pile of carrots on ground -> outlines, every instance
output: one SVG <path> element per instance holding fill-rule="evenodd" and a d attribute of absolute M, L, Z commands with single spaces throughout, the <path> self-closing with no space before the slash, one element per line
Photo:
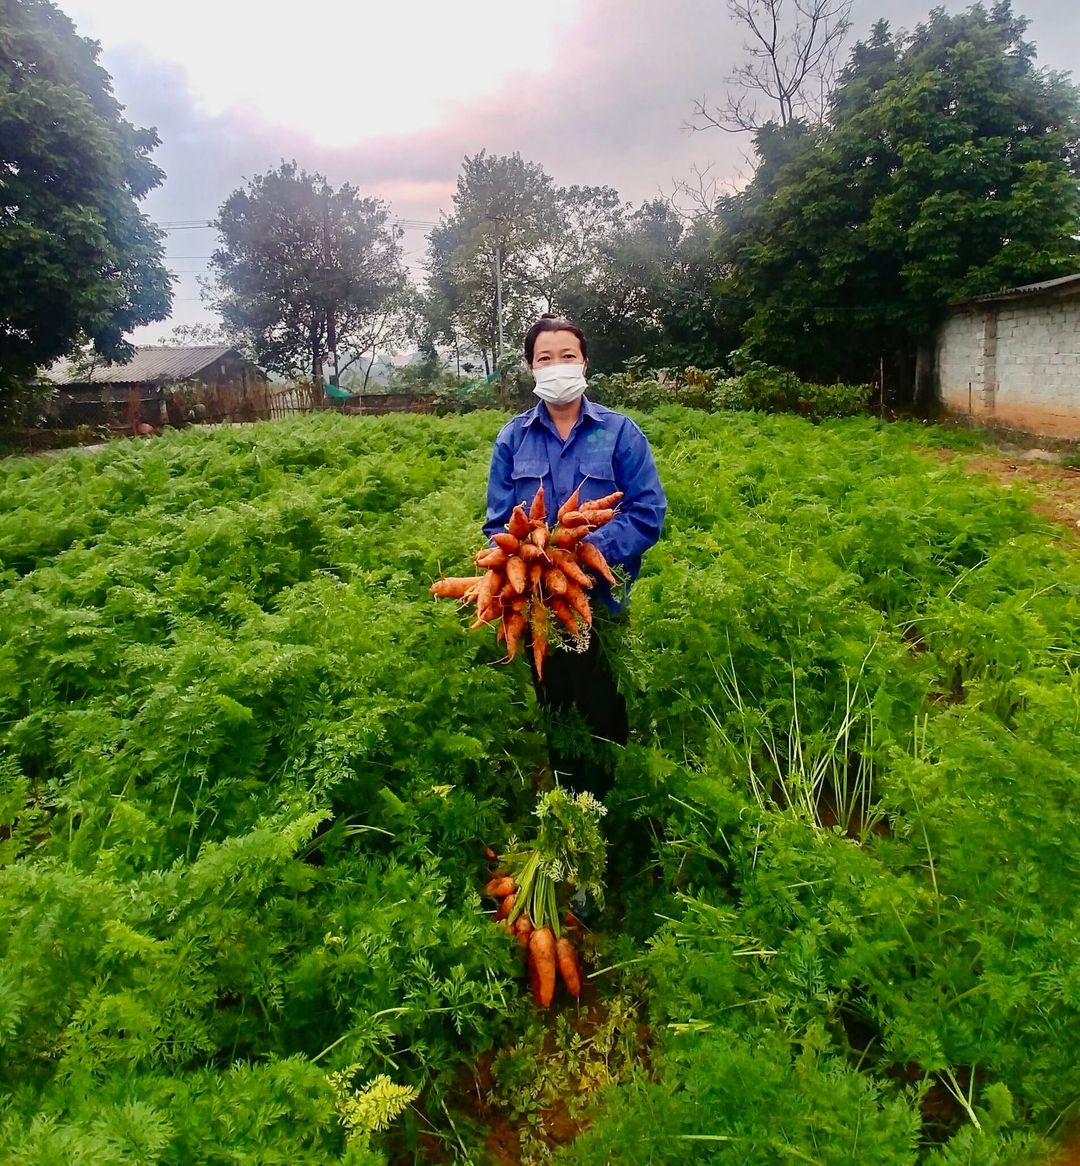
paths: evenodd
<path fill-rule="evenodd" d="M 541 680 L 549 643 L 549 620 L 552 616 L 579 646 L 585 646 L 593 618 L 586 591 L 595 584 L 593 572 L 615 586 L 616 580 L 600 550 L 584 537 L 613 518 L 622 495 L 620 491 L 586 504 L 579 504 L 580 486 L 557 512 L 555 525 L 549 527 L 542 483 L 527 513 L 523 504 L 514 508 L 505 531 L 494 535 L 493 545 L 478 553 L 475 562 L 486 573 L 473 577 L 442 578 L 431 586 L 434 596 L 476 603 L 477 613 L 474 629 L 499 620 L 498 640 L 505 643 L 509 660 L 514 658 L 526 627 L 530 629 L 533 660 Z"/>
<path fill-rule="evenodd" d="M 607 809 L 590 792 L 575 793 L 558 785 L 539 795 L 534 811 L 537 833 L 525 843 L 511 838 L 500 857 L 488 848 L 489 878 L 483 893 L 500 901 L 494 917 L 527 952 L 529 976 L 535 1001 L 545 1008 L 551 1004 L 559 976 L 574 999 L 581 995 L 582 977 L 575 941 L 581 938 L 582 924 L 566 907 L 579 896 L 601 910 L 604 899 L 603 875 L 606 868 L 606 842 L 600 823 Z"/>
<path fill-rule="evenodd" d="M 560 928 L 556 912 L 553 882 L 538 876 L 534 868 L 528 891 L 519 887 L 513 875 L 497 875 L 490 879 L 484 889 L 486 895 L 500 901 L 494 916 L 526 951 L 530 985 L 535 1002 L 544 1007 L 550 1006 L 554 996 L 557 974 L 561 977 L 570 995 L 576 999 L 580 998 L 582 979 L 577 952 L 569 933 L 582 930 L 579 921 L 568 911 L 564 917 Z M 533 918 L 539 920 L 551 919 L 550 925 L 534 926 Z"/>

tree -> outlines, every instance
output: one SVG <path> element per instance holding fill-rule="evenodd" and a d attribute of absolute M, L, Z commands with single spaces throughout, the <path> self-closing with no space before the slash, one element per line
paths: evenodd
<path fill-rule="evenodd" d="M 730 14 L 749 34 L 742 47 L 747 57 L 727 80 L 729 95 L 724 107 L 710 109 L 705 99 L 695 103 L 696 129 L 717 128 L 731 132 L 755 131 L 772 121 L 783 127 L 797 118 L 820 122 L 827 110 L 838 54 L 850 29 L 851 0 L 755 0 L 727 0 Z M 759 100 L 766 98 L 766 113 L 760 111 Z"/>
<path fill-rule="evenodd" d="M 362 393 L 366 392 L 373 367 L 379 355 L 393 356 L 416 330 L 416 321 L 420 308 L 420 297 L 413 287 L 405 285 L 386 299 L 378 310 L 369 315 L 364 325 L 356 330 L 352 338 L 353 350 L 339 366 L 342 376 L 355 365 L 358 373 L 349 379 Z"/>
<path fill-rule="evenodd" d="M 629 358 L 650 352 L 662 337 L 660 301 L 664 298 L 674 264 L 677 247 L 683 230 L 681 220 L 663 199 L 646 202 L 599 240 L 597 269 L 561 288 L 557 303 L 558 310 L 577 320 L 590 339 L 590 363 L 595 371 L 612 371 Z"/>
<path fill-rule="evenodd" d="M 688 216 L 678 213 L 668 200 L 654 198 L 598 235 L 595 266 L 560 288 L 553 307 L 579 322 L 590 339 L 590 365 L 596 372 L 614 371 L 631 358 L 642 357 L 656 365 L 720 365 L 739 340 L 739 327 L 745 315 L 741 300 L 717 293 L 718 283 L 726 274 L 713 242 L 713 216 L 703 213 Z"/>
<path fill-rule="evenodd" d="M 457 348 L 462 340 L 482 354 L 489 372 L 502 350 L 506 335 L 520 335 L 536 313 L 540 267 L 534 257 L 546 236 L 549 240 L 558 217 L 555 183 L 539 164 L 527 162 L 518 154 L 503 156 L 481 153 L 464 159 L 453 200 L 453 210 L 430 232 L 428 253 L 430 329 L 434 340 Z"/>
<path fill-rule="evenodd" d="M 167 317 L 171 304 L 170 278 L 163 264 L 162 234 L 138 209 L 136 203 L 161 182 L 164 173 L 149 159 L 159 140 L 154 130 L 137 128 L 124 118 L 107 73 L 98 63 L 100 45 L 77 35 L 73 23 L 48 0 L 4 0 L 0 5 L 0 408 L 13 405 L 18 384 L 42 366 L 88 342 L 103 360 L 124 360 L 133 351 L 123 338 L 131 329 Z"/>
<path fill-rule="evenodd" d="M 261 365 L 287 376 L 309 376 L 315 386 L 322 386 L 326 362 L 341 352 L 364 353 L 373 323 L 405 285 L 399 231 L 389 224 L 389 209 L 382 201 L 364 197 L 349 183 L 336 190 L 320 175 L 308 174 L 292 162 L 251 180 L 246 189 L 235 190 L 222 205 L 216 224 L 222 241 L 210 261 L 215 284 L 211 299 L 229 331 L 244 339 Z"/>
<path fill-rule="evenodd" d="M 159 338 L 158 343 L 165 346 L 218 346 L 233 343 L 233 338 L 229 336 L 221 324 L 203 323 L 174 326 L 168 335 Z"/>
<path fill-rule="evenodd" d="M 551 189 L 539 210 L 532 246 L 512 255 L 508 263 L 508 275 L 538 299 L 543 310 L 550 312 L 564 289 L 571 284 L 585 282 L 597 271 L 605 241 L 615 233 L 624 220 L 624 208 L 617 191 L 609 187 L 575 186 Z"/>
<path fill-rule="evenodd" d="M 820 379 L 869 379 L 884 356 L 895 381 L 912 387 L 918 351 L 930 341 L 940 309 L 951 301 L 1072 271 L 1078 261 L 1080 106 L 1077 90 L 1061 76 L 1034 68 L 1034 48 L 1022 39 L 1027 23 L 1002 2 L 988 11 L 980 4 L 956 16 L 938 9 L 911 33 L 894 36 L 884 22 L 876 26 L 868 42 L 855 47 L 832 99 L 829 124 L 815 130 L 797 122 L 763 128 L 755 138 L 760 164 L 750 187 L 722 204 L 722 256 L 733 265 L 739 289 L 755 307 L 746 330 L 750 353 Z"/>

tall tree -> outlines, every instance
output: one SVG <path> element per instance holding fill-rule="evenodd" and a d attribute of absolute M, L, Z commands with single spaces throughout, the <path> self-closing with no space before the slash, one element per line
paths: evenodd
<path fill-rule="evenodd" d="M 695 103 L 695 129 L 716 128 L 731 132 L 754 131 L 771 122 L 783 126 L 796 119 L 819 121 L 825 116 L 835 75 L 835 64 L 850 27 L 851 0 L 726 0 L 729 13 L 747 36 L 742 46 L 744 59 L 727 80 L 728 94 L 725 104 L 711 108 L 706 99 Z"/>
<path fill-rule="evenodd" d="M 599 239 L 597 268 L 562 287 L 555 306 L 579 322 L 590 338 L 590 362 L 595 371 L 610 371 L 630 357 L 647 354 L 663 339 L 661 306 L 670 282 L 683 227 L 680 218 L 663 199 L 655 199 L 645 203 Z"/>
<path fill-rule="evenodd" d="M 171 303 L 170 279 L 163 264 L 162 234 L 135 205 L 164 178 L 149 156 L 160 141 L 153 129 L 138 129 L 123 117 L 107 72 L 98 64 L 99 44 L 77 35 L 73 23 L 48 0 L 0 0 L 0 408 L 13 401 L 17 386 L 37 368 L 89 341 L 100 358 L 123 360 L 132 353 L 123 336 L 131 329 L 167 317 Z"/>
<path fill-rule="evenodd" d="M 518 153 L 508 156 L 490 155 L 483 151 L 464 160 L 453 199 L 453 208 L 429 235 L 428 269 L 434 338 L 452 346 L 462 340 L 484 354 L 485 363 L 492 367 L 506 337 L 518 337 L 537 309 L 541 269 L 537 256 L 545 239 L 550 240 L 559 216 L 554 182 L 539 164 L 527 162 Z"/>
<path fill-rule="evenodd" d="M 617 191 L 609 187 L 575 186 L 552 189 L 540 208 L 534 238 L 530 247 L 513 255 L 508 265 L 511 277 L 535 296 L 544 311 L 552 311 L 563 289 L 572 284 L 586 282 L 597 272 L 605 242 L 617 231 L 624 220 L 624 208 Z"/>
<path fill-rule="evenodd" d="M 1027 24 L 1006 2 L 951 15 L 938 8 L 910 34 L 893 35 L 883 22 L 854 50 L 833 97 L 829 124 L 813 131 L 798 122 L 764 128 L 755 139 L 761 165 L 748 188 L 722 205 L 723 251 L 754 310 L 746 330 L 750 352 L 812 376 L 869 379 L 882 356 L 892 365 L 893 381 L 912 387 L 917 353 L 930 339 L 940 309 L 950 301 L 1074 270 L 1078 261 L 1080 97 L 1064 76 L 1036 69 L 1034 48 L 1023 39 Z"/>
<path fill-rule="evenodd" d="M 210 263 L 215 282 L 212 301 L 229 331 L 244 338 L 262 365 L 287 376 L 310 376 L 316 386 L 323 382 L 325 366 L 334 354 L 365 352 L 373 323 L 405 285 L 399 230 L 391 225 L 388 206 L 379 200 L 364 197 L 349 183 L 335 190 L 322 175 L 305 173 L 293 161 L 251 180 L 246 189 L 235 190 L 222 205 L 216 224 L 221 241 Z"/>

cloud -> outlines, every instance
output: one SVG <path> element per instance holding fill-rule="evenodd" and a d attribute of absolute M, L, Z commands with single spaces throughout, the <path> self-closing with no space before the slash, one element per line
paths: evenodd
<path fill-rule="evenodd" d="M 529 38 L 505 45 L 503 52 L 522 55 L 523 71 L 511 72 L 498 94 L 444 102 L 441 123 L 413 132 L 369 137 L 349 145 L 330 146 L 297 129 L 269 123 L 252 104 L 212 114 L 198 101 L 183 67 L 155 59 L 153 48 L 105 47 L 102 57 L 133 122 L 157 126 L 163 142 L 155 157 L 168 174 L 166 184 L 147 199 L 145 209 L 158 221 L 210 218 L 232 190 L 286 158 L 389 201 L 396 216 L 430 222 L 448 207 L 462 159 L 483 149 L 498 153 L 518 152 L 543 166 L 560 183 L 610 185 L 635 204 L 671 187 L 672 181 L 712 162 L 715 177 L 736 181 L 749 172 L 747 139 L 715 131 L 693 134 L 685 130 L 696 99 L 723 100 L 724 81 L 740 58 L 743 36 L 721 0 L 674 0 L 663 7 L 654 0 L 581 0 L 575 21 L 560 27 L 546 72 L 528 69 Z M 1080 7 L 1071 0 L 1026 0 L 1042 64 L 1066 69 L 1080 47 Z M 856 0 L 854 36 L 864 36 L 878 16 L 908 28 L 926 17 L 930 6 L 909 0 Z M 373 92 L 362 84 L 363 58 L 343 53 L 341 61 L 298 62 L 317 86 L 320 69 L 354 69 L 358 101 L 394 101 L 392 89 Z M 204 319 L 192 270 L 177 289 L 176 322 Z M 210 254 L 212 231 L 170 235 L 171 254 L 197 256 Z M 408 83 L 413 56 L 408 38 L 391 48 L 403 83 Z M 405 241 L 415 269 L 424 248 L 423 233 L 411 229 Z M 253 95 L 264 81 L 259 62 L 240 55 L 241 67 L 252 77 Z M 446 68 L 483 69 L 482 61 L 449 62 Z"/>

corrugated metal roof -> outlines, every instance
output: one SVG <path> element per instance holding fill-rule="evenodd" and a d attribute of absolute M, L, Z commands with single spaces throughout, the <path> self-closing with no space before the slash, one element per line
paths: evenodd
<path fill-rule="evenodd" d="M 230 345 L 184 347 L 146 346 L 137 349 L 129 363 L 95 367 L 91 373 L 73 371 L 70 360 L 64 359 L 56 362 L 45 371 L 44 376 L 57 385 L 82 384 L 122 384 L 182 381 L 194 376 L 210 365 L 234 351 Z"/>
<path fill-rule="evenodd" d="M 1080 282 L 1080 272 L 1070 275 L 990 293 L 977 296 L 966 302 L 975 303 L 1026 296 Z"/>

